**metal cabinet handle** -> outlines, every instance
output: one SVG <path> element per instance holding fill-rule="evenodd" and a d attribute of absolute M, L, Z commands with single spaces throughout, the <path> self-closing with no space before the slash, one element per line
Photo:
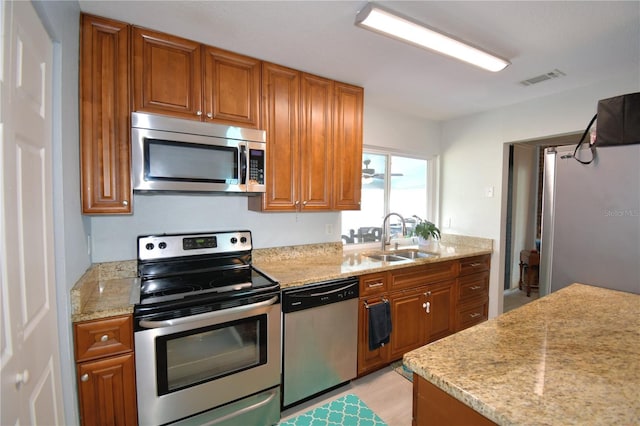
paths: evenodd
<path fill-rule="evenodd" d="M 431 305 L 430 302 L 424 302 L 422 306 L 425 310 L 428 315 L 430 313 L 430 309 Z"/>
<path fill-rule="evenodd" d="M 384 282 L 378 282 L 374 283 L 368 284 L 368 287 L 371 288 L 379 287 L 384 285 Z"/>
<path fill-rule="evenodd" d="M 482 263 L 474 262 L 476 263 L 471 263 L 470 266 L 473 267 L 477 267 L 482 266 Z"/>
<path fill-rule="evenodd" d="M 207 117 L 211 119 L 212 117 L 213 119 L 213 115 L 210 111 L 208 114 L 207 112 Z"/>
<path fill-rule="evenodd" d="M 471 319 L 472 318 L 476 318 L 480 316 L 482 314 L 475 312 L 477 313 L 473 313 L 469 315 Z"/>
<path fill-rule="evenodd" d="M 107 342 L 109 340 L 109 336 L 106 334 L 104 335 L 102 335 L 100 339 L 101 342 Z"/>
<path fill-rule="evenodd" d="M 123 206 L 128 206 L 129 203 L 128 200 L 123 200 L 122 203 Z"/>
<path fill-rule="evenodd" d="M 425 297 L 429 297 L 431 295 L 431 291 L 429 291 L 425 293 L 424 294 Z"/>
<path fill-rule="evenodd" d="M 305 206 L 306 206 L 308 202 L 307 200 L 303 201 L 302 205 L 303 204 Z"/>
<path fill-rule="evenodd" d="M 197 117 L 198 116 L 202 116 L 203 112 L 202 114 L 202 110 L 201 112 L 200 110 L 196 112 Z"/>
<path fill-rule="evenodd" d="M 477 290 L 482 288 L 482 286 L 474 286 L 470 287 L 470 290 Z"/>
<path fill-rule="evenodd" d="M 89 375 L 86 373 L 82 375 L 80 380 L 83 382 L 87 382 L 89 379 Z"/>

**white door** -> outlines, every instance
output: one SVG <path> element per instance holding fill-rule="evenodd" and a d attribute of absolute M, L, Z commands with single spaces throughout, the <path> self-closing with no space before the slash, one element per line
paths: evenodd
<path fill-rule="evenodd" d="M 55 291 L 53 239 L 51 117 L 52 44 L 30 1 L 1 1 L 0 12 L 2 31 L 0 89 L 2 101 L 0 108 L 0 124 L 1 160 L 0 191 L 2 207 L 0 211 L 0 264 L 1 304 L 0 327 L 1 408 L 0 425 L 63 425 L 63 416 Z"/>

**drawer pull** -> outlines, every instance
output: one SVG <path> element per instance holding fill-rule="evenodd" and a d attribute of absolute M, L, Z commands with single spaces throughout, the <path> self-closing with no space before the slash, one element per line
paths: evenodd
<path fill-rule="evenodd" d="M 384 285 L 384 282 L 378 282 L 369 284 L 368 285 L 369 288 L 379 287 Z"/>
<path fill-rule="evenodd" d="M 482 263 L 476 262 L 472 263 L 469 265 L 472 267 L 477 267 L 482 266 Z"/>
<path fill-rule="evenodd" d="M 431 295 L 431 291 L 429 291 L 425 293 L 424 294 L 425 297 L 429 297 Z"/>
<path fill-rule="evenodd" d="M 475 312 L 477 313 L 473 313 L 469 315 L 471 319 L 472 318 L 476 318 L 480 316 L 482 314 Z"/>
<path fill-rule="evenodd" d="M 83 382 L 87 382 L 89 379 L 89 375 L 86 373 L 81 376 L 81 381 Z"/>
<path fill-rule="evenodd" d="M 106 334 L 104 335 L 102 335 L 100 339 L 101 342 L 107 342 L 109 340 L 109 336 Z"/>
<path fill-rule="evenodd" d="M 430 313 L 430 309 L 431 305 L 430 302 L 425 302 L 427 303 L 423 303 L 423 305 L 422 305 L 428 315 Z"/>
<path fill-rule="evenodd" d="M 470 287 L 470 290 L 477 290 L 482 288 L 482 286 L 474 286 Z"/>

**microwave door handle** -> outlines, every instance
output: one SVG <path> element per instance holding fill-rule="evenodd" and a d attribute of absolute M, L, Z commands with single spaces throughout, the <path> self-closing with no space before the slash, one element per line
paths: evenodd
<path fill-rule="evenodd" d="M 274 297 L 265 301 L 247 305 L 243 305 L 231 308 L 184 317 L 158 321 L 146 320 L 140 320 L 139 325 L 144 328 L 159 328 L 172 326 L 219 317 L 248 311 L 262 307 L 272 305 L 278 302 L 279 296 L 274 296 Z"/>
<path fill-rule="evenodd" d="M 243 143 L 241 146 L 240 144 L 240 183 L 244 186 L 247 182 L 247 156 L 246 147 Z"/>

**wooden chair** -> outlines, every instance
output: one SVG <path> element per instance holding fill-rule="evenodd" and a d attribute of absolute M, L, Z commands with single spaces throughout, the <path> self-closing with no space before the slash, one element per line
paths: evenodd
<path fill-rule="evenodd" d="M 530 297 L 531 290 L 539 291 L 539 267 L 540 255 L 538 251 L 534 250 L 522 250 L 520 253 L 520 260 L 519 264 L 520 270 L 519 285 L 519 289 L 523 290 L 523 284 L 526 288 L 527 297 Z M 524 280 L 523 279 L 523 271 L 525 271 Z"/>

